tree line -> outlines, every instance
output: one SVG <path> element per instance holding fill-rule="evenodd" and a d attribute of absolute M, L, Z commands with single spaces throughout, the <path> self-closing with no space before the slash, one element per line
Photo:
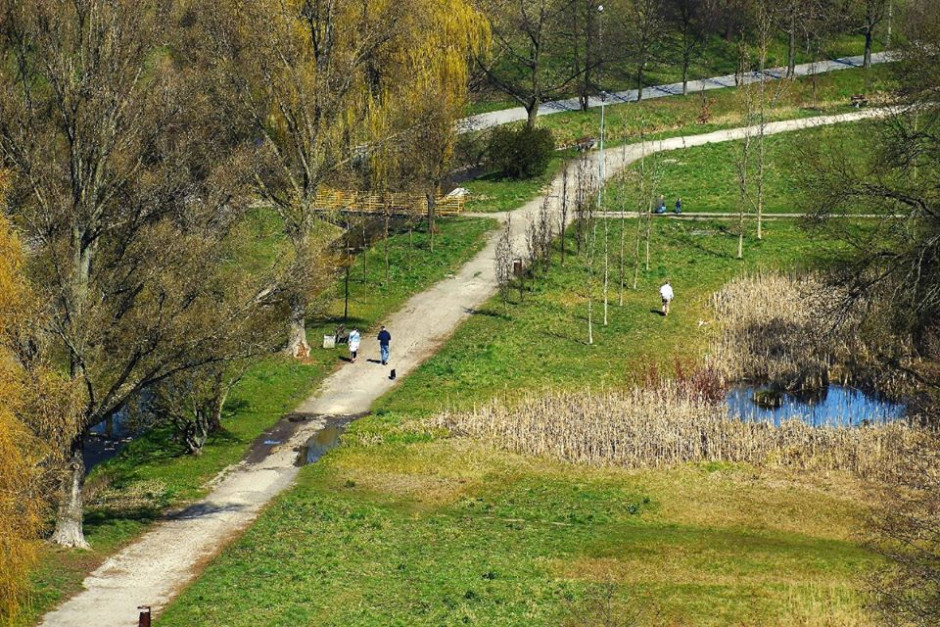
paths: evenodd
<path fill-rule="evenodd" d="M 477 57 L 477 68 L 483 83 L 517 102 L 528 111 L 528 126 L 534 126 L 541 103 L 564 96 L 577 95 L 582 109 L 587 109 L 588 99 L 615 85 L 630 84 L 641 92 L 648 83 L 647 73 L 653 64 L 674 66 L 681 73 L 682 93 L 686 95 L 691 72 L 695 62 L 720 41 L 733 51 L 734 74 L 758 69 L 743 62 L 756 56 L 750 49 L 757 45 L 765 22 L 771 22 L 774 37 L 785 45 L 786 76 L 793 77 L 799 52 L 815 60 L 824 54 L 826 46 L 842 36 L 856 36 L 864 42 L 864 67 L 869 67 L 877 29 L 886 28 L 885 43 L 890 41 L 896 0 L 479 0 L 491 24 L 493 44 L 487 54 Z"/>

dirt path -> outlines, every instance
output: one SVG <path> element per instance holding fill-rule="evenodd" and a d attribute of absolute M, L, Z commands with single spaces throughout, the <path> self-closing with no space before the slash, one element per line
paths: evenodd
<path fill-rule="evenodd" d="M 294 465 L 299 448 L 324 425 L 328 416 L 359 414 L 368 411 L 373 402 L 397 384 L 389 379 L 390 368 L 395 368 L 399 378 L 406 376 L 438 350 L 459 325 L 497 291 L 494 257 L 497 234 L 492 234 L 485 248 L 454 275 L 410 299 L 401 310 L 385 321 L 392 335 L 391 360 L 388 368 L 366 360 L 378 358 L 378 346 L 374 336 L 364 338 L 359 363 L 344 365 L 322 383 L 321 389 L 300 406 L 296 412 L 309 415 L 285 441 L 270 447 L 269 455 L 254 455 L 222 474 L 209 496 L 159 525 L 107 561 L 84 581 L 85 590 L 45 616 L 42 625 L 50 627 L 129 627 L 137 624 L 138 605 L 152 606 L 155 615 L 201 572 L 204 565 L 255 520 L 266 503 L 292 484 L 299 469 Z M 647 143 L 647 153 L 743 138 L 746 129 L 737 129 Z M 876 117 L 885 113 L 876 109 L 856 113 L 768 124 L 769 134 Z M 543 200 L 539 198 L 510 213 L 491 216 L 505 219 L 510 215 L 517 250 L 522 250 L 526 226 L 535 216 Z M 643 154 L 640 146 L 634 145 L 611 149 L 604 155 L 607 177 L 612 177 Z M 557 209 L 560 186 L 560 175 L 549 190 L 553 210 Z M 591 167 L 596 168 L 597 152 L 586 157 Z"/>
<path fill-rule="evenodd" d="M 515 107 L 466 117 L 459 122 L 458 131 L 462 133 L 481 130 L 513 122 L 523 121 L 527 119 L 527 111 L 522 107 Z M 794 73 L 798 77 L 822 74 L 841 70 L 862 67 L 863 56 L 854 56 L 797 65 Z M 688 81 L 688 93 L 692 95 L 707 90 L 737 87 L 739 82 L 749 84 L 759 80 L 759 72 L 754 72 L 743 77 L 736 78 L 734 74 Z M 580 101 L 576 98 L 542 103 L 538 113 L 539 117 L 560 113 L 580 110 Z M 643 100 L 682 95 L 682 83 L 671 84 L 647 87 L 643 89 Z M 634 89 L 610 94 L 604 102 L 608 105 L 634 102 L 638 101 L 638 91 Z M 785 77 L 785 68 L 767 69 L 765 73 L 772 81 Z M 872 64 L 889 62 L 891 58 L 886 52 L 872 54 Z M 588 104 L 589 108 L 601 107 L 601 100 L 597 97 L 590 97 Z"/>

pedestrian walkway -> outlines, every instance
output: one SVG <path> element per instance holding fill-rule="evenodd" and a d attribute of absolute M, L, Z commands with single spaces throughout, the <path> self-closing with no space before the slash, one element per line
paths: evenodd
<path fill-rule="evenodd" d="M 508 109 L 474 115 L 462 119 L 457 125 L 460 133 L 481 130 L 527 119 L 527 112 L 522 106 Z M 800 77 L 862 67 L 863 56 L 854 56 L 797 65 L 794 74 Z M 755 71 L 737 79 L 734 74 L 688 81 L 688 93 L 693 94 L 701 91 L 736 87 L 739 83 L 750 84 L 760 80 L 760 73 Z M 541 103 L 538 115 L 543 116 L 580 110 L 580 102 L 577 98 Z M 643 89 L 643 100 L 682 95 L 682 82 L 665 85 L 647 87 Z M 638 90 L 633 89 L 609 94 L 603 103 L 609 105 L 636 102 L 638 98 Z M 785 77 L 786 68 L 774 68 L 765 71 L 765 75 L 772 80 L 777 80 Z M 877 64 L 891 61 L 889 54 L 883 52 L 872 55 L 872 63 Z M 590 97 L 588 103 L 589 108 L 601 107 L 600 97 Z"/>
<path fill-rule="evenodd" d="M 151 606 L 155 617 L 230 542 L 253 523 L 270 500 L 295 483 L 297 451 L 326 424 L 327 417 L 362 414 L 406 376 L 437 352 L 461 323 L 498 292 L 495 261 L 498 232 L 491 235 L 485 248 L 455 274 L 410 299 L 401 310 L 384 322 L 392 334 L 390 365 L 385 367 L 366 361 L 379 355 L 376 335 L 363 336 L 360 361 L 343 365 L 322 383 L 321 388 L 297 409 L 298 417 L 306 419 L 298 429 L 257 456 L 253 455 L 222 475 L 209 496 L 160 524 L 108 560 L 83 582 L 84 590 L 44 617 L 44 627 L 132 627 L 137 624 L 138 606 Z M 593 165 L 597 157 L 605 160 L 606 177 L 611 178 L 646 154 L 705 144 L 743 139 L 748 130 L 742 128 L 623 146 L 581 157 Z M 887 111 L 873 109 L 847 114 L 771 123 L 766 126 L 767 135 L 877 117 Z M 520 254 L 526 248 L 528 224 L 536 222 L 544 195 L 511 212 L 491 216 L 511 220 L 513 248 Z M 563 180 L 559 173 L 547 193 L 554 220 L 560 219 L 559 201 Z M 398 381 L 389 379 L 390 368 L 397 369 Z"/>

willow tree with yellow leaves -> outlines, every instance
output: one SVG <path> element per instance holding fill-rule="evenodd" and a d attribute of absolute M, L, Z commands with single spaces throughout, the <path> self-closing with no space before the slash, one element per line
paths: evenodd
<path fill-rule="evenodd" d="M 41 495 L 33 488 L 37 476 L 38 444 L 20 417 L 26 399 L 22 372 L 10 347 L 11 340 L 18 335 L 18 328 L 22 321 L 26 288 L 22 273 L 23 259 L 19 243 L 4 216 L 0 215 L 0 397 L 3 401 L 0 405 L 0 523 L 0 620 L 12 617 L 27 573 L 35 558 L 35 542 L 41 523 Z"/>
<path fill-rule="evenodd" d="M 38 540 L 48 514 L 47 505 L 61 466 L 58 455 L 63 437 L 67 438 L 70 430 L 60 422 L 70 415 L 70 385 L 35 355 L 33 349 L 34 325 L 38 316 L 37 303 L 28 286 L 22 247 L 6 217 L 0 214 L 0 400 L 0 544 L 0 623 L 14 620 L 30 568 L 35 563 Z M 8 177 L 0 172 L 0 200 Z"/>
<path fill-rule="evenodd" d="M 225 6 L 206 0 L 193 12 L 206 22 L 219 81 L 214 92 L 234 120 L 239 120 L 254 134 L 260 152 L 255 177 L 260 197 L 278 211 L 294 253 L 292 279 L 287 285 L 290 310 L 288 352 L 295 355 L 307 351 L 305 319 L 312 281 L 330 269 L 317 267 L 332 230 L 323 227 L 329 219 L 315 203 L 317 192 L 324 184 L 368 180 L 382 187 L 386 176 L 400 171 L 395 162 L 406 158 L 439 166 L 419 168 L 432 187 L 439 181 L 453 142 L 453 126 L 466 98 L 469 57 L 486 45 L 488 33 L 484 18 L 465 0 L 268 0 Z M 433 203 L 428 214 L 433 221 Z"/>

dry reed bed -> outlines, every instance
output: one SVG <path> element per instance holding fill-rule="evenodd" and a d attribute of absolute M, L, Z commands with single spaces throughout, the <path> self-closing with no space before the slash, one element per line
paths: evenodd
<path fill-rule="evenodd" d="M 760 273 L 737 279 L 725 285 L 712 299 L 721 334 L 713 346 L 709 362 L 727 380 L 756 379 L 780 382 L 786 387 L 800 387 L 806 384 L 817 385 L 824 383 L 835 360 L 840 356 L 851 354 L 850 338 L 845 330 L 853 325 L 842 325 L 838 333 L 832 323 L 832 305 L 838 297 L 835 288 L 825 285 L 815 274 L 795 277 L 771 273 Z"/>
<path fill-rule="evenodd" d="M 526 399 L 513 408 L 496 401 L 471 411 L 438 415 L 434 426 L 448 428 L 452 433 L 480 438 L 493 445 L 517 453 L 548 456 L 572 462 L 637 468 L 667 467 L 690 462 L 742 462 L 765 467 L 782 467 L 803 470 L 846 470 L 865 478 L 880 478 L 898 468 L 926 435 L 901 423 L 855 428 L 814 428 L 793 419 L 778 427 L 764 423 L 742 422 L 729 417 L 724 406 L 687 393 L 678 382 L 665 382 L 654 388 L 636 388 L 631 391 L 600 394 L 558 394 Z"/>

